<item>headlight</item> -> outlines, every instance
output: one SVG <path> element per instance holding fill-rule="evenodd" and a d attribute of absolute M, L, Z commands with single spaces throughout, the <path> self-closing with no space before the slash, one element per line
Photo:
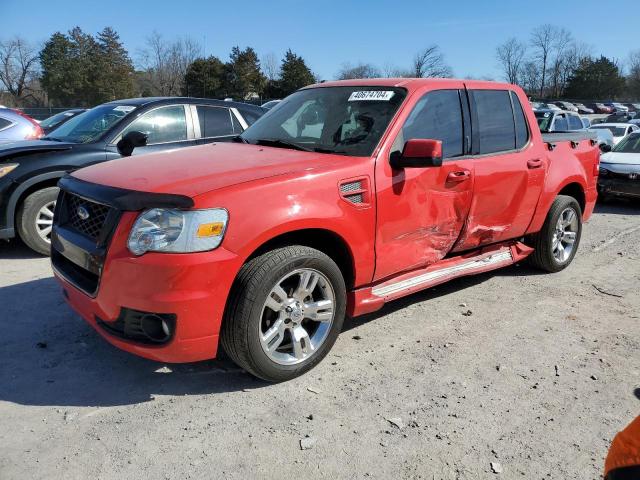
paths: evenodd
<path fill-rule="evenodd" d="M 228 214 L 225 209 L 180 210 L 155 208 L 143 212 L 137 219 L 131 230 L 128 240 L 128 248 L 135 255 L 141 255 L 149 251 L 178 253 L 199 252 L 215 249 L 221 243 L 227 226 Z"/>
<path fill-rule="evenodd" d="M 0 168 L 0 178 L 6 175 L 12 171 L 17 167 L 20 165 L 16 163 L 12 163 L 14 164 L 9 164 L 1 165 Z"/>

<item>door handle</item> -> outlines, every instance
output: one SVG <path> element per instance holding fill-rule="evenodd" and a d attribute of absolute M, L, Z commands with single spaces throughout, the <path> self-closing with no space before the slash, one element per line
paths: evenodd
<path fill-rule="evenodd" d="M 458 183 L 468 180 L 471 176 L 470 171 L 466 170 L 461 170 L 463 171 L 456 171 L 450 172 L 447 176 L 447 182 Z"/>
<path fill-rule="evenodd" d="M 543 165 L 542 159 L 538 158 L 534 158 L 536 159 L 531 159 L 527 161 L 527 166 L 530 170 L 531 169 L 541 168 Z"/>

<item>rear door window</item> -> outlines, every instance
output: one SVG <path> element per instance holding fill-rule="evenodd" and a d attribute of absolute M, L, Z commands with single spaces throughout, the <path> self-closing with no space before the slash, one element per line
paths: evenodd
<path fill-rule="evenodd" d="M 229 109 L 225 107 L 220 107 L 204 106 L 198 105 L 197 110 L 200 127 L 201 137 L 205 138 L 234 135 L 234 130 L 231 117 L 231 113 Z"/>
<path fill-rule="evenodd" d="M 401 149 L 405 142 L 411 139 L 433 139 L 442 141 L 443 157 L 450 158 L 463 155 L 463 120 L 460 99 L 458 90 L 436 90 L 428 93 L 418 101 L 404 124 L 402 131 L 402 145 L 397 145 L 397 149 Z"/>
<path fill-rule="evenodd" d="M 574 115 L 570 115 L 569 114 L 568 119 L 569 130 L 579 130 L 583 128 L 582 123 L 579 117 Z"/>
<path fill-rule="evenodd" d="M 479 154 L 487 154 L 511 150 L 515 149 L 516 141 L 516 137 L 514 119 L 509 91 L 505 90 L 474 90 L 473 93 L 477 114 L 477 120 L 479 143 Z"/>

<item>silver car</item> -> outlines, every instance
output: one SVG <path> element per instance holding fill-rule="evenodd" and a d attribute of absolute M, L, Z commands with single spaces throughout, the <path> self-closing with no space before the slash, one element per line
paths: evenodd
<path fill-rule="evenodd" d="M 33 120 L 9 108 L 2 108 L 0 111 L 0 144 L 5 143 L 24 140 L 31 140 L 39 138 L 43 133 L 41 127 Z"/>

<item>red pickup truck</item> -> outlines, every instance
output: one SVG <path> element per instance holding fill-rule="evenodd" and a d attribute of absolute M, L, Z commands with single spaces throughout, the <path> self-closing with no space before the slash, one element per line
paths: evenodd
<path fill-rule="evenodd" d="M 61 180 L 52 237 L 52 265 L 68 303 L 108 341 L 127 351 L 162 362 L 188 362 L 215 358 L 220 346 L 239 365 L 258 377 L 272 381 L 288 380 L 312 368 L 327 354 L 340 332 L 345 315 L 356 316 L 377 310 L 389 301 L 455 278 L 503 267 L 528 258 L 533 265 L 553 273 L 571 263 L 580 242 L 582 224 L 593 213 L 600 151 L 590 133 L 556 133 L 542 136 L 524 92 L 513 84 L 443 79 L 386 79 L 329 82 L 304 88 L 285 99 L 231 143 L 220 143 L 112 161 L 77 171 Z"/>

